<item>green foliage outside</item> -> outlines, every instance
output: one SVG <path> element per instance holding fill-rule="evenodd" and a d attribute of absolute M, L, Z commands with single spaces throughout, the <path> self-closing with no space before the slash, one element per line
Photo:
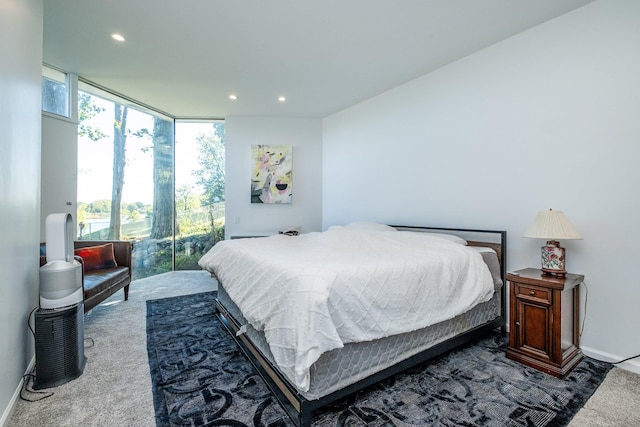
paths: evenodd
<path fill-rule="evenodd" d="M 113 232 L 111 210 L 119 205 L 120 239 L 134 241 L 134 260 L 133 273 L 134 279 L 146 277 L 174 270 L 174 257 L 176 270 L 200 269 L 197 262 L 214 244 L 224 238 L 224 155 L 224 123 L 212 123 L 211 131 L 196 136 L 198 155 L 191 173 L 196 180 L 197 186 L 178 186 L 172 198 L 154 191 L 154 204 L 121 201 L 115 205 L 111 199 L 78 202 L 77 220 L 79 240 L 108 240 Z M 97 107 L 89 94 L 80 94 L 79 99 L 79 135 L 95 142 L 106 137 L 103 131 L 89 125 L 90 120 L 103 112 L 104 108 Z M 152 239 L 154 219 L 154 205 L 163 206 L 161 215 L 175 211 L 174 236 Z M 165 209 L 165 204 L 157 205 L 158 197 L 175 204 L 174 208 Z M 131 134 L 137 137 L 154 137 L 147 129 L 145 135 Z"/>

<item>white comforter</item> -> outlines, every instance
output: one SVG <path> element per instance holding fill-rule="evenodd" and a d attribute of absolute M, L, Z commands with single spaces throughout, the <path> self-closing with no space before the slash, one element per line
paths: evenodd
<path fill-rule="evenodd" d="M 491 298 L 494 291 L 492 278 L 479 253 L 465 246 L 436 237 L 410 232 L 366 231 L 344 227 L 333 227 L 326 232 L 305 234 L 294 237 L 279 235 L 265 238 L 219 241 L 198 263 L 218 278 L 251 325 L 258 330 L 263 330 L 277 365 L 289 380 L 303 392 L 309 389 L 309 367 L 325 352 L 342 347 L 345 343 L 371 340 L 414 330 L 452 318 Z"/>

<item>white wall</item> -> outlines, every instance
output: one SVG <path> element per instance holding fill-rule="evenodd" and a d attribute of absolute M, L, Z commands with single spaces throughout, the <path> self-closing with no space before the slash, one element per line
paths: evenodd
<path fill-rule="evenodd" d="M 567 249 L 567 270 L 585 275 L 588 288 L 588 305 L 581 346 L 586 354 L 605 360 L 617 360 L 640 353 L 640 285 L 636 267 L 640 256 L 640 201 L 637 193 L 640 180 L 640 2 L 633 0 L 601 0 L 569 13 L 323 120 L 323 228 L 357 219 L 368 219 L 387 223 L 501 229 L 508 230 L 508 270 L 539 266 L 539 247 L 545 242 L 520 237 L 540 209 L 563 210 L 585 239 L 561 242 Z M 621 365 L 640 372 L 640 361 Z"/>
<path fill-rule="evenodd" d="M 239 116 L 228 116 L 225 121 L 226 185 L 226 220 L 225 233 L 227 238 L 233 235 L 250 234 L 275 233 L 289 227 L 301 227 L 302 232 L 320 231 L 321 227 L 322 179 L 322 122 L 318 119 Z M 251 145 L 269 144 L 293 145 L 293 176 L 292 180 L 293 200 L 292 204 L 251 204 L 250 199 L 250 186 L 252 165 L 251 158 Z"/>
<path fill-rule="evenodd" d="M 43 0 L 0 0 L 0 227 L 1 242 L 0 250 L 0 426 L 5 423 L 17 397 L 21 379 L 34 355 L 33 339 L 27 327 L 27 320 L 30 312 L 38 303 L 38 294 L 40 187 L 40 121 L 43 8 Z"/>
<path fill-rule="evenodd" d="M 75 224 L 77 211 L 77 137 L 78 129 L 75 121 L 57 117 L 43 113 L 42 118 L 42 155 L 41 178 L 41 204 L 40 227 L 40 241 L 45 242 L 45 224 L 46 218 L 49 214 L 67 212 L 71 213 Z"/>

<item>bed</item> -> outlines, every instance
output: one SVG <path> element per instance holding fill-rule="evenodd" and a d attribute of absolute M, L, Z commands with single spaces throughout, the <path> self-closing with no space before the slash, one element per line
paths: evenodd
<path fill-rule="evenodd" d="M 217 243 L 198 263 L 218 279 L 217 315 L 292 420 L 299 426 L 308 426 L 315 410 L 415 365 L 505 325 L 505 273 L 506 231 L 394 226 L 366 222 L 356 222 L 343 226 L 330 227 L 326 232 L 289 236 L 279 235 L 261 238 L 231 240 Z"/>

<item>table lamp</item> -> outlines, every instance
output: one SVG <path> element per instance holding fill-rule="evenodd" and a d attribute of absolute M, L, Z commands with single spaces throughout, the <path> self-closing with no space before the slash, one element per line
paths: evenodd
<path fill-rule="evenodd" d="M 560 246 L 559 239 L 582 239 L 581 235 L 573 226 L 562 211 L 554 211 L 550 209 L 547 211 L 541 211 L 529 226 L 525 232 L 523 237 L 548 239 L 545 246 L 541 247 L 541 262 L 543 274 L 556 275 L 560 277 L 564 277 L 566 273 L 565 266 L 565 248 Z"/>

